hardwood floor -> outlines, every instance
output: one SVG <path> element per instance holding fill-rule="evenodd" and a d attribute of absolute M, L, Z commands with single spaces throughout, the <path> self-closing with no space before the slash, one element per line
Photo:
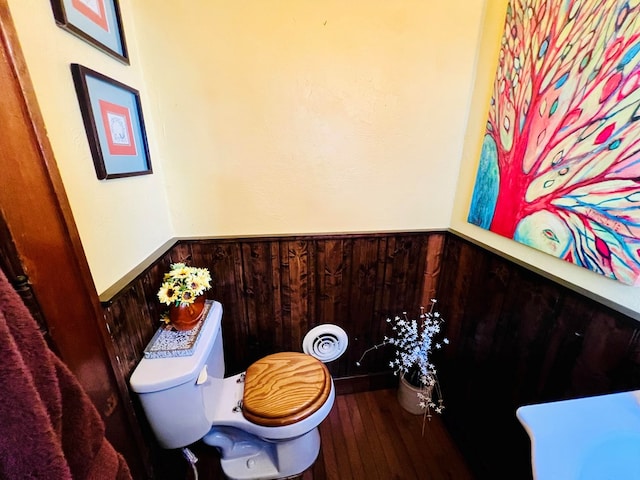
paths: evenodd
<path fill-rule="evenodd" d="M 402 409 L 397 402 L 395 390 L 379 390 L 338 396 L 329 417 L 320 425 L 322 445 L 319 457 L 313 467 L 302 475 L 303 480 L 361 479 L 371 480 L 378 479 L 382 480 L 399 479 L 441 480 L 448 479 L 462 480 L 474 478 L 444 427 L 439 417 L 435 416 L 424 424 L 424 435 L 422 417 L 410 414 Z"/>
<path fill-rule="evenodd" d="M 397 402 L 395 389 L 338 395 L 331 413 L 320 426 L 321 440 L 321 451 L 314 465 L 300 476 L 300 480 L 412 480 L 471 480 L 475 478 L 447 432 L 440 418 L 436 416 L 426 422 L 422 434 L 422 417 L 412 415 L 402 409 Z M 197 454 L 201 460 L 198 464 L 199 479 L 222 479 L 216 456 L 197 446 Z"/>

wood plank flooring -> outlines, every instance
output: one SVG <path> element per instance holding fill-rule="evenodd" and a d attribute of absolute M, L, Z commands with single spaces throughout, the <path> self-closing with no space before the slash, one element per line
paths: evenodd
<path fill-rule="evenodd" d="M 313 467 L 302 475 L 302 480 L 344 480 L 348 479 L 361 480 L 408 480 L 412 479 L 429 480 L 470 480 L 474 477 L 443 425 L 441 419 L 436 416 L 426 422 L 422 433 L 422 417 L 412 415 L 402 409 L 397 402 L 395 389 L 339 395 L 329 416 L 320 426 L 322 443 L 320 455 Z"/>
<path fill-rule="evenodd" d="M 423 435 L 422 428 L 422 417 L 412 415 L 402 409 L 396 401 L 396 389 L 389 389 L 338 395 L 331 413 L 320 426 L 321 440 L 321 451 L 314 465 L 300 476 L 300 480 L 449 480 L 471 480 L 475 478 L 437 415 L 426 421 Z M 203 447 L 209 451 L 199 448 L 196 454 L 202 459 L 198 463 L 199 479 L 223 479 L 217 460 L 210 447 Z M 186 478 L 193 478 L 188 471 Z"/>

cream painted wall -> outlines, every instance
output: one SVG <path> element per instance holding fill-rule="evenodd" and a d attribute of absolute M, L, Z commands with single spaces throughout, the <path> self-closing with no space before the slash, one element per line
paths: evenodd
<path fill-rule="evenodd" d="M 138 0 L 130 2 L 138 36 L 139 58 L 147 79 L 146 90 L 157 126 L 176 236 L 268 234 L 448 228 L 471 91 L 472 72 L 483 1 L 365 0 L 204 0 L 187 3 Z"/>
<path fill-rule="evenodd" d="M 119 0 L 132 64 L 125 66 L 56 26 L 48 3 L 43 0 L 8 0 L 57 161 L 98 292 L 104 291 L 171 237 L 444 228 L 451 228 L 640 319 L 640 295 L 634 290 L 466 223 L 466 221 L 507 0 L 463 0 L 432 2 L 421 0 L 256 0 L 177 2 Z M 140 90 L 154 170 L 153 175 L 106 181 L 97 181 L 69 70 L 71 62 L 80 63 Z"/>
<path fill-rule="evenodd" d="M 174 234 L 167 204 L 162 161 L 156 140 L 159 136 L 152 116 L 145 116 L 154 175 L 104 181 L 97 180 L 69 68 L 70 63 L 78 63 L 104 74 L 141 91 L 142 110 L 146 113 L 148 101 L 135 33 L 135 24 L 127 1 L 121 1 L 127 40 L 131 53 L 131 66 L 125 66 L 76 37 L 56 26 L 49 2 L 44 0 L 9 0 L 10 9 L 28 67 L 56 160 L 74 216 L 97 291 L 101 293 L 143 260 Z"/>
<path fill-rule="evenodd" d="M 486 0 L 477 54 L 473 94 L 461 163 L 461 167 L 451 223 L 451 228 L 490 248 L 503 253 L 515 260 L 582 293 L 640 320 L 640 293 L 637 288 L 624 285 L 526 246 L 470 224 L 466 220 L 472 194 L 491 93 L 492 84 L 496 69 L 499 46 L 504 24 L 507 0 Z"/>
<path fill-rule="evenodd" d="M 171 237 L 448 228 L 470 95 L 473 63 L 483 0 L 450 0 L 441 2 L 370 0 L 260 0 L 171 2 L 119 0 L 132 66 L 123 65 L 56 26 L 48 3 L 43 0 L 8 0 L 48 132 L 98 292 L 106 290 Z M 140 90 L 154 170 L 154 175 L 106 181 L 97 181 L 68 68 L 75 61 Z"/>

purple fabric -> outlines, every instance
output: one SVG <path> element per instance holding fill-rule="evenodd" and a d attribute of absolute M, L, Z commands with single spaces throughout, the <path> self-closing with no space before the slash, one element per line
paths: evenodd
<path fill-rule="evenodd" d="M 119 480 L 132 479 L 129 470 L 124 460 L 104 437 L 104 425 L 97 411 L 73 374 L 60 359 L 49 350 L 39 331 L 36 323 L 18 295 L 0 270 L 0 479 L 64 479 Z"/>

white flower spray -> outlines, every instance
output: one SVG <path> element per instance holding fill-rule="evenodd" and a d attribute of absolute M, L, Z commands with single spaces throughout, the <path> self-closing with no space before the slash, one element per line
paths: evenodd
<path fill-rule="evenodd" d="M 448 338 L 443 338 L 441 343 L 435 340 L 441 330 L 441 326 L 444 321 L 439 312 L 435 308 L 437 299 L 431 299 L 429 309 L 421 307 L 418 319 L 410 319 L 406 311 L 392 318 L 387 318 L 386 322 L 390 324 L 393 335 L 384 337 L 383 342 L 370 348 L 365 351 L 356 365 L 359 366 L 367 353 L 373 350 L 389 344 L 396 346 L 395 357 L 389 365 L 393 370 L 395 375 L 403 375 L 408 382 L 421 389 L 418 394 L 419 406 L 424 409 L 424 417 L 431 419 L 431 412 L 442 413 L 444 404 L 435 366 L 431 361 L 430 356 L 433 349 L 440 349 L 443 344 L 449 344 Z"/>

